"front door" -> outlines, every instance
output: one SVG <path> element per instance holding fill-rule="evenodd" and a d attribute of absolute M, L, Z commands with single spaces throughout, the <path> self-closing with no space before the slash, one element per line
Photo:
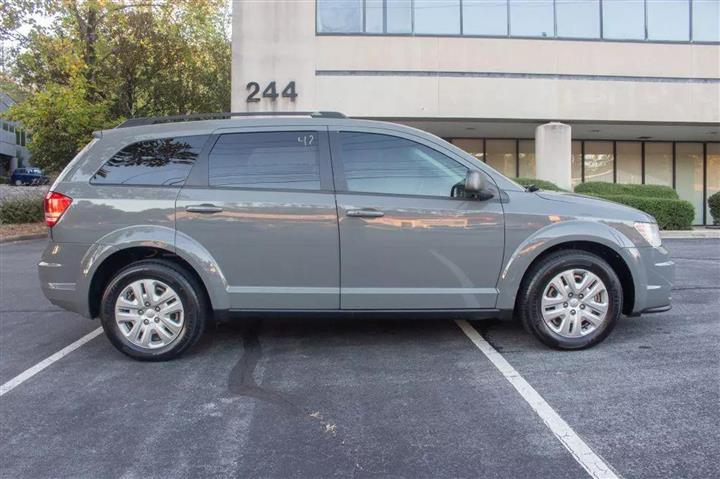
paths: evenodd
<path fill-rule="evenodd" d="M 333 164 L 336 180 L 341 252 L 341 308 L 385 310 L 402 309 L 493 309 L 497 295 L 496 285 L 503 258 L 504 230 L 502 209 L 497 188 L 487 174 L 486 181 L 495 190 L 494 198 L 485 201 L 451 197 L 452 187 L 465 178 L 469 165 L 449 151 L 442 151 L 420 137 L 360 130 L 333 132 Z"/>
<path fill-rule="evenodd" d="M 180 192 L 176 205 L 176 225 L 179 241 L 191 241 L 206 249 L 215 260 L 226 281 L 231 308 L 244 310 L 263 309 L 339 309 L 339 253 L 337 216 L 332 184 L 327 132 L 305 127 L 289 127 L 282 132 L 260 128 L 218 133 L 208 155 L 194 169 L 188 182 Z"/>

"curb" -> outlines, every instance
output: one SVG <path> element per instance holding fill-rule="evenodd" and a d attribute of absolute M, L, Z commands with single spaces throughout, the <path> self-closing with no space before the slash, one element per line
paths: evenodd
<path fill-rule="evenodd" d="M 45 238 L 47 238 L 47 233 L 40 233 L 36 234 L 20 235 L 4 237 L 0 238 L 0 244 L 10 243 L 15 242 L 30 240 Z"/>

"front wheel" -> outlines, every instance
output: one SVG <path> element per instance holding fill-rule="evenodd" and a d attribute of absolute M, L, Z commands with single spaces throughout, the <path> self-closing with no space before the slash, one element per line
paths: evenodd
<path fill-rule="evenodd" d="M 198 340 L 204 328 L 206 309 L 206 303 L 200 286 L 191 274 L 172 262 L 157 260 L 144 260 L 132 264 L 118 272 L 105 289 L 101 305 L 101 320 L 103 328 L 112 344 L 123 353 L 138 360 L 159 361 L 175 358 L 182 354 Z"/>
<path fill-rule="evenodd" d="M 19 180 L 15 180 L 15 183 L 14 181 L 15 186 L 22 186 L 23 184 L 23 182 L 22 181 L 18 179 Z"/>
<path fill-rule="evenodd" d="M 620 281 L 611 266 L 603 259 L 591 253 L 579 250 L 557 251 L 544 258 L 529 271 L 520 291 L 518 301 L 519 314 L 525 328 L 545 344 L 558 349 L 580 349 L 593 346 L 606 338 L 617 323 L 622 310 L 623 295 Z"/>

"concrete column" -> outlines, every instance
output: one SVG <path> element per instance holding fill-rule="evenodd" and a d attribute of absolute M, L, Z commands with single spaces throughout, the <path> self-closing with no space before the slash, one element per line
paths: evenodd
<path fill-rule="evenodd" d="M 231 97 L 232 111 L 241 112 L 264 111 L 312 111 L 316 109 L 315 92 L 315 71 L 316 67 L 315 50 L 315 1 L 282 1 L 234 0 L 232 22 L 232 80 Z M 282 92 L 290 82 L 295 82 L 297 97 L 293 99 L 281 96 Z M 261 96 L 271 82 L 275 82 L 277 98 L 273 99 Z M 256 89 L 260 89 L 249 102 L 248 97 Z M 258 86 L 248 88 L 248 83 L 256 83 Z"/>
<path fill-rule="evenodd" d="M 571 174 L 571 165 L 572 145 L 571 126 L 556 122 L 551 122 L 537 127 L 535 133 L 536 177 L 540 179 L 553 182 L 561 188 L 572 191 Z"/>

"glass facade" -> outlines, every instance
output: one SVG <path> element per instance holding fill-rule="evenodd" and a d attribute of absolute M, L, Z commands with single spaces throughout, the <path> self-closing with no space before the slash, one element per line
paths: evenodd
<path fill-rule="evenodd" d="M 630 184 L 642 184 L 642 142 L 622 141 L 616 143 L 616 179 L 617 183 Z"/>
<path fill-rule="evenodd" d="M 607 182 L 613 182 L 614 178 L 614 144 L 610 141 L 586 141 L 584 144 L 584 153 L 583 157 L 584 165 L 584 181 Z"/>
<path fill-rule="evenodd" d="M 711 194 L 720 191 L 720 143 L 684 142 L 598 141 L 572 140 L 571 175 L 573 186 L 585 181 L 599 181 L 629 184 L 659 184 L 674 187 L 681 198 L 692 203 L 695 209 L 694 225 L 713 223 L 709 211 L 703 212 L 703 205 Z M 534 139 L 451 139 L 452 143 L 488 164 L 510 178 L 536 176 L 534 147 Z"/>
<path fill-rule="evenodd" d="M 673 42 L 720 42 L 720 0 L 317 0 L 317 32 L 326 34 L 427 35 L 450 36 L 462 35 L 475 36 L 508 36 L 526 38 L 590 39 Z"/>

